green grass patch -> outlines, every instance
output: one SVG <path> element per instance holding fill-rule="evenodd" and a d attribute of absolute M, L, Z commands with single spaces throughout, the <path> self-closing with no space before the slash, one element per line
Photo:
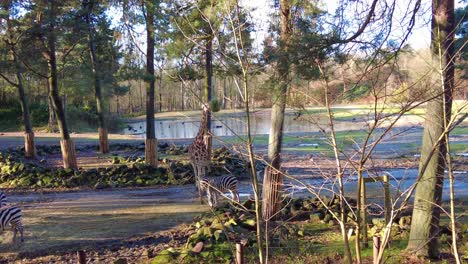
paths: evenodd
<path fill-rule="evenodd" d="M 450 133 L 450 135 L 468 135 L 468 126 L 463 126 L 465 127 L 457 127 L 453 129 Z"/>

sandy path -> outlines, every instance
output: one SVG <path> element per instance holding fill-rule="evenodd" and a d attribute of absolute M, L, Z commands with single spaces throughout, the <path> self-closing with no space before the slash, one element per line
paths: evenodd
<path fill-rule="evenodd" d="M 8 229 L 0 237 L 0 258 L 13 255 L 28 256 L 50 254 L 82 248 L 94 248 L 99 243 L 110 243 L 132 237 L 169 229 L 183 223 L 190 222 L 194 216 L 208 209 L 206 205 L 201 205 L 195 201 L 196 195 L 194 186 L 176 186 L 165 188 L 104 190 L 106 191 L 90 191 L 55 193 L 38 193 L 16 194 L 8 193 L 9 201 L 15 204 L 20 204 L 23 208 L 25 231 L 25 243 L 20 247 L 10 243 L 12 234 Z"/>

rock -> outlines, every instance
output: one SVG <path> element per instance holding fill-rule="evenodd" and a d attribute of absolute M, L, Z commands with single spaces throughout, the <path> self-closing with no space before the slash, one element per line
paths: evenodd
<path fill-rule="evenodd" d="M 114 264 L 127 264 L 128 263 L 126 259 L 124 258 L 121 258 L 117 259 L 115 262 L 114 260 Z"/>
<path fill-rule="evenodd" d="M 145 259 L 149 259 L 153 257 L 153 253 L 152 250 L 148 249 L 145 249 L 142 254 L 142 255 Z"/>
<path fill-rule="evenodd" d="M 371 220 L 373 225 L 380 227 L 386 226 L 385 225 L 385 219 L 383 218 L 372 218 L 372 220 Z"/>
<path fill-rule="evenodd" d="M 309 218 L 311 222 L 315 223 L 324 218 L 323 213 L 321 212 L 316 212 L 311 214 L 310 213 Z"/>
<path fill-rule="evenodd" d="M 411 216 L 404 216 L 402 217 L 401 217 L 398 223 L 399 224 L 401 228 L 405 228 L 410 226 L 411 224 Z"/>
<path fill-rule="evenodd" d="M 301 211 L 297 211 L 299 212 L 295 212 L 292 216 L 290 220 L 291 221 L 304 221 L 310 219 L 310 217 L 309 212 Z"/>
<path fill-rule="evenodd" d="M 204 247 L 204 243 L 200 241 L 201 242 L 199 242 L 192 248 L 192 252 L 197 253 L 198 253 L 202 252 Z"/>
<path fill-rule="evenodd" d="M 324 223 L 328 223 L 331 219 L 332 221 L 332 215 L 328 213 L 327 213 L 324 218 L 323 221 Z"/>

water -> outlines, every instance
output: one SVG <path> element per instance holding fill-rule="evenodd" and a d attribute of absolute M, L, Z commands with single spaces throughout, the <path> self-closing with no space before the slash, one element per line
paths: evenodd
<path fill-rule="evenodd" d="M 156 138 L 161 139 L 179 139 L 194 138 L 199 130 L 200 123 L 199 118 L 188 118 L 184 119 L 156 120 L 155 125 Z M 245 135 L 246 125 L 245 115 L 239 114 L 235 116 L 230 116 L 214 117 L 212 121 L 212 132 L 217 136 L 224 136 Z M 305 132 L 319 132 L 319 126 L 304 118 L 297 118 L 293 115 L 286 115 L 284 122 L 284 133 Z M 268 134 L 271 124 L 270 116 L 269 112 L 261 111 L 251 115 L 252 122 L 251 129 L 252 134 L 257 135 Z M 129 123 L 121 133 L 129 135 L 139 135 L 144 138 L 146 131 L 146 121 L 136 122 Z M 350 121 L 348 122 L 344 121 L 336 124 L 336 130 L 348 130 L 354 127 L 362 127 L 362 125 Z M 327 120 L 323 118 L 315 120 L 321 126 L 326 126 Z"/>
<path fill-rule="evenodd" d="M 385 174 L 389 175 L 390 191 L 393 198 L 395 198 L 400 195 L 404 191 L 410 188 L 414 183 L 418 174 L 418 169 L 389 169 L 391 170 L 381 171 L 372 176 Z M 468 197 L 468 171 L 454 171 L 455 180 L 454 182 L 455 198 L 464 198 Z M 322 187 L 329 190 L 323 190 L 323 194 L 330 194 L 330 189 L 335 189 L 336 192 L 338 183 L 333 179 L 311 178 L 300 180 L 303 182 L 315 188 Z M 383 202 L 383 184 L 379 182 L 366 184 L 367 194 L 368 201 L 379 203 Z M 348 175 L 344 181 L 344 188 L 346 194 L 354 196 L 357 191 L 357 177 L 354 175 Z M 297 194 L 299 195 L 307 191 L 304 187 L 292 182 L 291 180 L 288 180 L 286 184 L 287 191 L 293 195 Z M 447 174 L 443 186 L 443 200 L 449 200 L 449 180 Z M 364 175 L 366 178 L 368 175 Z"/>

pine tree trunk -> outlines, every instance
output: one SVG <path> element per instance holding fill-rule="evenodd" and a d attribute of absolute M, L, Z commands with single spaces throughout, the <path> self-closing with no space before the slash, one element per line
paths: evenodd
<path fill-rule="evenodd" d="M 48 127 L 51 132 L 55 132 L 56 130 L 56 121 L 55 114 L 51 97 L 49 96 L 47 96 L 48 112 Z M 47 86 L 47 93 L 50 94 L 50 89 L 49 80 L 48 78 L 46 82 Z"/>
<path fill-rule="evenodd" d="M 66 139 L 64 140 L 60 140 L 61 149 L 63 160 L 64 168 L 71 168 L 75 169 L 79 166 L 77 166 L 77 162 L 75 150 L 75 147 L 72 139 Z"/>
<path fill-rule="evenodd" d="M 287 58 L 287 45 L 289 41 L 291 29 L 290 20 L 290 3 L 286 0 L 280 0 L 281 27 L 280 40 L 281 43 L 280 48 L 281 55 L 276 67 L 278 79 L 278 85 L 274 87 L 273 96 L 273 104 L 271 112 L 271 125 L 269 137 L 269 141 L 268 158 L 273 169 L 266 170 L 263 184 L 264 192 L 264 198 L 263 215 L 264 219 L 271 219 L 278 209 L 277 205 L 280 201 L 283 182 L 283 177 L 281 172 L 281 149 L 283 133 L 284 116 L 286 104 L 286 100 L 288 88 L 289 62 Z"/>
<path fill-rule="evenodd" d="M 102 127 L 98 128 L 99 138 L 99 149 L 101 153 L 108 153 L 109 151 L 108 134 L 108 132 L 106 128 L 100 128 Z"/>
<path fill-rule="evenodd" d="M 50 91 L 49 96 L 51 100 L 54 111 L 57 118 L 57 122 L 61 137 L 61 145 L 64 168 L 69 168 L 76 169 L 77 165 L 74 146 L 73 142 L 70 138 L 69 132 L 63 107 L 59 94 L 58 89 L 57 75 L 56 54 L 55 18 L 55 1 L 52 0 L 48 2 L 49 8 L 49 31 L 47 37 L 48 48 L 46 56 L 47 58 L 49 70 L 49 81 Z"/>
<path fill-rule="evenodd" d="M 226 109 L 226 103 L 227 99 L 226 101 L 227 93 L 226 95 L 227 91 L 226 82 L 226 77 L 223 77 L 223 90 L 222 88 L 223 94 L 222 105 L 222 109 Z"/>
<path fill-rule="evenodd" d="M 36 151 L 34 139 L 34 133 L 32 132 L 25 132 L 24 138 L 25 140 L 25 157 L 29 159 L 32 159 L 36 157 Z"/>
<path fill-rule="evenodd" d="M 160 114 L 162 111 L 162 97 L 163 81 L 163 71 L 161 67 L 160 73 L 159 90 L 159 94 L 158 92 L 159 98 L 159 105 L 158 103 L 159 109 Z M 182 99 L 183 101 L 183 97 L 182 95 Z"/>
<path fill-rule="evenodd" d="M 153 138 L 155 139 L 146 139 L 145 142 L 145 154 L 146 164 L 147 164 L 153 167 L 157 167 L 158 166 L 157 147 L 157 139 Z"/>
<path fill-rule="evenodd" d="M 213 40 L 211 35 L 207 41 L 206 40 L 205 55 L 205 92 L 206 103 L 209 107 L 212 99 L 212 80 L 213 76 L 212 59 L 212 42 Z M 207 116 L 207 123 L 206 121 L 207 130 L 206 130 L 208 134 L 211 134 L 211 111 L 208 111 Z M 212 138 L 210 136 L 209 141 L 210 139 L 209 146 L 212 146 L 212 141 L 211 143 Z"/>
<path fill-rule="evenodd" d="M 423 137 L 419 169 L 422 176 L 416 188 L 411 228 L 408 246 L 408 250 L 419 256 L 432 257 L 438 257 L 439 251 L 438 243 L 440 208 L 442 196 L 444 173 L 446 166 L 445 159 L 447 152 L 445 138 L 440 142 L 436 142 L 443 134 L 451 115 L 452 95 L 454 84 L 454 64 L 453 60 L 454 50 L 453 44 L 454 24 L 454 0 L 433 0 L 432 15 L 432 44 L 431 48 L 433 59 L 439 69 L 439 79 L 432 88 L 432 95 L 437 97 L 426 105 L 426 119 Z M 432 154 L 432 148 L 437 145 L 436 150 Z M 424 165 L 429 158 L 428 166 Z"/>
<path fill-rule="evenodd" d="M 91 15 L 94 5 L 94 0 L 84 0 L 83 5 L 87 12 L 86 15 L 86 21 L 88 28 L 88 46 L 89 50 L 94 81 L 95 94 L 96 106 L 98 118 L 98 129 L 99 137 L 100 153 L 108 153 L 109 149 L 108 144 L 108 132 L 105 121 L 105 117 L 102 94 L 101 81 L 99 69 L 98 59 L 96 54 L 94 40 L 94 30 L 91 19 Z"/>
<path fill-rule="evenodd" d="M 157 147 L 155 133 L 155 122 L 154 118 L 155 112 L 155 92 L 154 59 L 154 48 L 155 44 L 154 27 L 154 23 L 155 7 L 153 1 L 145 1 L 146 16 L 147 44 L 146 64 L 147 84 L 147 94 L 146 117 L 147 126 L 146 130 L 146 134 L 145 157 L 146 163 L 152 166 L 157 166 Z"/>

